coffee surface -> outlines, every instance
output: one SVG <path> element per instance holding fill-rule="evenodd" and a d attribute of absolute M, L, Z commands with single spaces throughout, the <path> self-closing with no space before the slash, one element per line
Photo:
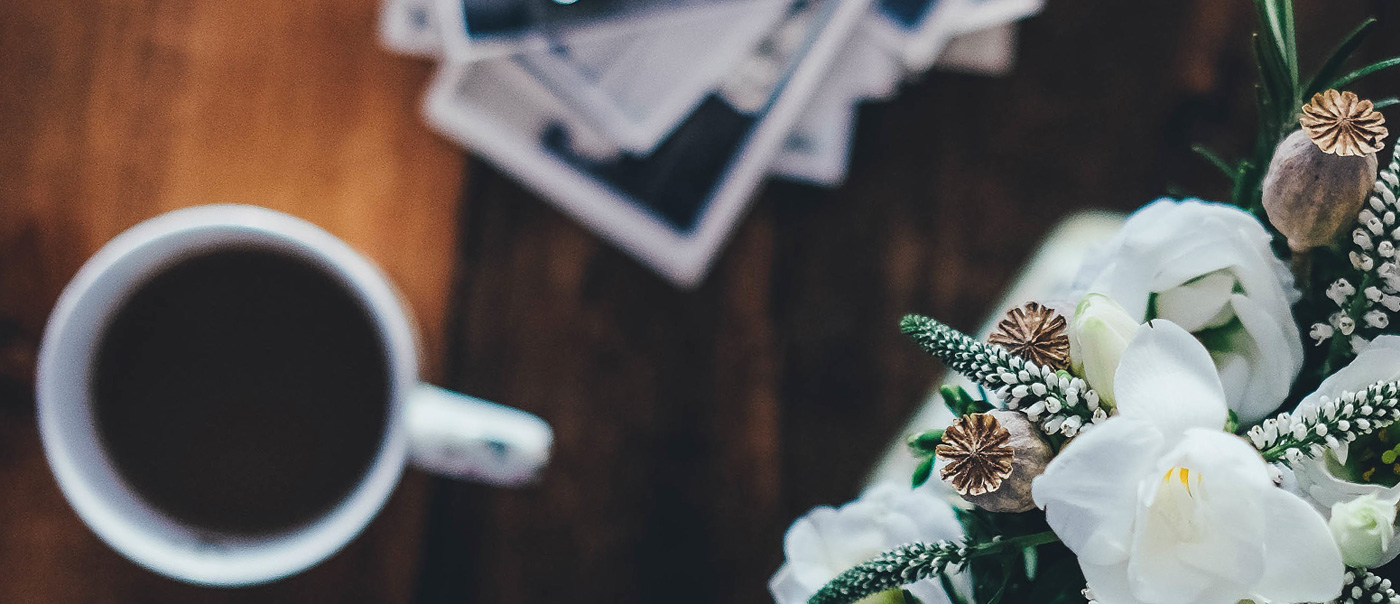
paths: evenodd
<path fill-rule="evenodd" d="M 102 338 L 95 369 L 95 411 L 99 433 L 118 471 L 145 500 L 176 519 L 196 527 L 240 535 L 261 535 L 293 529 L 325 513 L 354 489 L 375 457 L 387 420 L 390 379 L 380 334 L 360 303 L 342 283 L 311 263 L 279 252 L 249 249 L 219 251 L 182 260 L 150 279 L 121 305 Z"/>

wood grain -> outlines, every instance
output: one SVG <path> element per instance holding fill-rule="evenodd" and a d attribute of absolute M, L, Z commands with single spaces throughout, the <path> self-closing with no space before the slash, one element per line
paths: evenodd
<path fill-rule="evenodd" d="M 63 3 L 20 1 L 0 5 L 0 314 L 13 322 L 5 370 L 25 381 L 38 335 L 57 294 L 83 261 L 108 239 L 137 222 L 174 208 L 205 203 L 248 203 L 271 207 L 309 220 L 336 234 L 381 264 L 396 282 L 424 329 L 428 373 L 441 367 L 462 170 L 461 154 L 423 127 L 416 106 L 429 66 L 391 56 L 379 48 L 374 33 L 377 4 L 372 0 L 205 2 L 155 0 Z M 217 591 L 177 584 L 136 567 L 99 542 L 67 507 L 48 472 L 35 430 L 31 400 L 10 387 L 0 415 L 0 602 L 128 602 L 406 601 L 416 574 L 426 490 L 423 477 L 410 473 L 407 483 L 366 534 L 328 563 L 293 579 L 253 590 Z"/>

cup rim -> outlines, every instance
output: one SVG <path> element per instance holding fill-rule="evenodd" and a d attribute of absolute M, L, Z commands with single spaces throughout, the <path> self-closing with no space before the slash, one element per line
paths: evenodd
<path fill-rule="evenodd" d="M 407 395 L 418 381 L 416 338 L 406 310 L 386 276 L 376 266 L 335 236 L 302 219 L 258 206 L 216 204 L 174 210 L 135 225 L 107 243 L 83 265 L 62 292 L 46 326 L 37 359 L 36 398 L 38 424 L 45 455 L 62 493 L 81 519 L 108 545 L 133 561 L 160 574 L 191 583 L 229 587 L 265 583 L 300 572 L 332 555 L 357 536 L 384 506 L 401 477 L 408 456 L 403 411 Z M 178 522 L 143 501 L 132 491 L 116 494 L 111 487 L 94 484 L 113 482 L 129 489 L 111 467 L 94 426 L 80 419 L 90 412 L 92 401 L 84 372 L 75 381 L 71 364 L 89 372 L 95 345 L 100 339 L 90 327 L 75 334 L 75 322 L 104 326 L 122 299 L 95 299 L 95 286 L 137 288 L 148 276 L 115 275 L 113 270 L 144 253 L 158 261 L 178 260 L 179 256 L 234 241 L 279 247 L 313 261 L 343 282 L 358 298 L 381 333 L 391 381 L 386 422 L 377 453 L 359 483 L 338 505 L 307 525 L 266 537 L 241 537 L 213 534 Z M 96 450 L 101 462 L 98 468 L 79 460 L 77 452 Z M 85 319 L 79 314 L 95 306 L 106 313 L 99 319 Z M 74 346 L 87 357 L 73 361 Z M 172 246 L 173 251 L 152 250 L 158 246 Z"/>

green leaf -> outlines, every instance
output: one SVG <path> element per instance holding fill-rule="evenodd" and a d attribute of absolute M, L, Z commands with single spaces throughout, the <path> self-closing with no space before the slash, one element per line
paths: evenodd
<path fill-rule="evenodd" d="M 957 386 L 945 385 L 940 388 L 940 394 L 946 405 L 956 417 L 961 417 L 969 414 L 986 412 L 993 409 L 992 405 L 984 400 L 974 399 L 964 388 Z"/>
<path fill-rule="evenodd" d="M 960 417 L 964 415 L 961 395 L 966 393 L 961 387 L 957 387 L 945 385 L 940 388 L 940 394 L 945 404 L 954 415 L 956 417 Z"/>
<path fill-rule="evenodd" d="M 1027 548 L 1021 551 L 1024 564 L 1024 571 L 1027 579 L 1033 581 L 1036 577 L 1038 566 L 1038 550 L 1035 548 Z"/>
<path fill-rule="evenodd" d="M 1235 205 L 1244 208 L 1248 208 L 1252 203 L 1251 191 L 1246 190 L 1249 179 L 1245 178 L 1253 164 L 1247 161 L 1240 161 L 1234 181 L 1234 186 L 1232 187 L 1231 198 Z"/>
<path fill-rule="evenodd" d="M 1287 63 L 1291 89 L 1296 92 L 1299 85 L 1299 78 L 1298 57 L 1296 43 L 1296 35 L 1293 4 L 1293 0 L 1278 0 L 1282 16 L 1281 39 L 1284 57 Z"/>
<path fill-rule="evenodd" d="M 1280 58 L 1274 46 L 1261 34 L 1255 34 L 1252 38 L 1252 45 L 1261 76 L 1261 83 L 1268 94 L 1268 98 L 1273 101 L 1278 98 L 1276 93 L 1284 86 L 1281 77 L 1283 67 L 1280 63 Z"/>
<path fill-rule="evenodd" d="M 1254 0 L 1260 27 L 1267 35 L 1269 43 L 1282 50 L 1282 42 L 1283 36 L 1281 31 L 1282 27 L 1276 5 L 1276 0 Z"/>
<path fill-rule="evenodd" d="M 1001 585 L 995 593 L 985 604 L 998 604 L 1005 594 L 1011 578 L 1009 571 L 1003 568 Z M 1005 566 L 1005 562 L 1003 560 L 1003 567 Z"/>
<path fill-rule="evenodd" d="M 1274 133 L 1280 131 L 1275 122 L 1274 100 L 1261 74 L 1261 81 L 1256 86 L 1256 100 L 1259 106 L 1258 115 L 1259 129 L 1258 140 L 1262 140 L 1269 133 Z"/>
<path fill-rule="evenodd" d="M 952 583 L 948 574 L 944 573 L 939 575 L 940 584 L 945 594 L 949 599 L 952 604 L 968 604 Z M 906 594 L 906 601 L 912 596 Z"/>
<path fill-rule="evenodd" d="M 1358 80 L 1381 70 L 1396 66 L 1400 66 L 1400 56 L 1376 62 L 1351 72 L 1339 78 L 1328 85 L 1325 89 L 1341 89 Z"/>
<path fill-rule="evenodd" d="M 1255 54 L 1259 64 L 1262 92 L 1260 100 L 1261 133 L 1272 133 L 1280 131 L 1284 122 L 1289 121 L 1283 113 L 1297 110 L 1292 101 L 1293 92 L 1290 88 L 1285 72 L 1286 68 L 1276 50 L 1260 36 L 1256 35 L 1254 39 Z"/>
<path fill-rule="evenodd" d="M 1270 51 L 1273 74 L 1280 86 L 1275 91 L 1279 93 L 1286 93 L 1290 97 L 1297 92 L 1297 61 L 1293 41 L 1292 7 L 1291 0 L 1256 0 L 1255 4 L 1259 15 L 1260 25 L 1267 35 L 1267 43 L 1263 46 Z M 1275 95 L 1275 101 L 1284 101 L 1286 97 Z"/>
<path fill-rule="evenodd" d="M 944 433 L 944 429 L 936 428 L 911 436 L 908 440 L 909 447 L 917 454 L 925 454 L 932 453 L 940 443 Z"/>
<path fill-rule="evenodd" d="M 1192 151 L 1201 156 L 1218 169 L 1229 179 L 1233 182 L 1236 177 L 1236 173 L 1235 168 L 1231 167 L 1223 158 L 1211 150 L 1198 144 L 1191 147 Z"/>
<path fill-rule="evenodd" d="M 1394 97 L 1388 97 L 1376 101 L 1373 103 L 1374 109 L 1378 110 L 1399 104 L 1400 104 L 1400 98 Z"/>
<path fill-rule="evenodd" d="M 929 456 L 921 462 L 912 475 L 912 486 L 915 488 L 921 486 L 929 480 L 933 469 L 936 458 L 935 456 Z"/>
<path fill-rule="evenodd" d="M 1334 80 L 1347 59 L 1351 56 L 1363 41 L 1373 32 L 1378 20 L 1374 18 L 1368 18 L 1344 38 L 1308 84 L 1303 93 L 1302 99 L 1309 99 L 1315 94 L 1322 91 L 1322 83 Z"/>

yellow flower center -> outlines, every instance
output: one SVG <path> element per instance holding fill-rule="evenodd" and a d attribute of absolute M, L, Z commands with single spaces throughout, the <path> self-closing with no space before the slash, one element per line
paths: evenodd
<path fill-rule="evenodd" d="M 1189 469 L 1177 466 L 1170 469 L 1163 475 L 1163 483 L 1171 483 L 1174 479 L 1179 482 L 1185 489 L 1188 497 L 1192 497 L 1192 483 L 1200 484 L 1200 474 L 1197 473 L 1193 475 Z"/>
<path fill-rule="evenodd" d="M 1192 471 L 1184 467 L 1176 466 L 1164 473 L 1162 483 L 1149 507 L 1151 531 L 1168 539 L 1170 542 L 1181 543 L 1198 541 L 1202 536 L 1198 520 L 1201 491 L 1201 475 L 1199 471 Z"/>

